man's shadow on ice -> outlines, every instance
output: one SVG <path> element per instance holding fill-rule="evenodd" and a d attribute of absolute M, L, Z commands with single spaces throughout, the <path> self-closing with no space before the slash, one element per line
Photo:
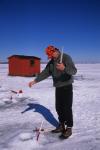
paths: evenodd
<path fill-rule="evenodd" d="M 26 105 L 28 105 L 28 109 L 27 107 L 23 112 L 20 113 L 24 113 L 33 109 L 35 113 L 36 112 L 37 112 L 43 115 L 44 118 L 51 124 L 56 127 L 58 126 L 58 122 L 53 115 L 50 110 L 45 107 L 42 105 L 35 103 L 30 103 Z"/>

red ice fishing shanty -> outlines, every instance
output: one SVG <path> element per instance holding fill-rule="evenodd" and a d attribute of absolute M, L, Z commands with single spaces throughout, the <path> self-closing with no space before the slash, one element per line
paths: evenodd
<path fill-rule="evenodd" d="M 34 76 L 40 73 L 40 61 L 41 59 L 37 57 L 33 56 L 16 55 L 11 55 L 13 56 L 8 57 L 9 68 L 9 72 L 8 74 L 12 76 Z"/>

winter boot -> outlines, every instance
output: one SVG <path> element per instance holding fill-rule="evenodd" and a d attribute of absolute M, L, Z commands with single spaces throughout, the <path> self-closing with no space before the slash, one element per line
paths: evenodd
<path fill-rule="evenodd" d="M 65 131 L 64 130 L 60 136 L 58 136 L 62 139 L 65 139 L 70 138 L 68 137 L 72 135 L 72 128 L 68 128 L 68 126 Z"/>
<path fill-rule="evenodd" d="M 62 124 L 58 124 L 60 125 L 55 129 L 50 132 L 54 133 L 59 133 L 64 131 L 65 129 L 65 124 L 64 123 L 60 123 Z"/>

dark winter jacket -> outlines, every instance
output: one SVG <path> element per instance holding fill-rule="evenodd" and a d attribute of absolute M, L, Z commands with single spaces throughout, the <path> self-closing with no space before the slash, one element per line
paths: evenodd
<path fill-rule="evenodd" d="M 55 60 L 53 59 L 49 61 L 44 70 L 37 76 L 35 80 L 37 81 L 35 82 L 39 82 L 45 79 L 50 76 L 52 76 L 53 80 L 53 85 L 56 87 L 60 87 L 68 85 L 73 83 L 73 79 L 72 75 L 75 75 L 77 71 L 77 70 L 70 56 L 66 54 L 63 54 L 62 63 L 65 65 L 65 69 L 62 71 L 58 70 L 56 67 L 57 63 L 61 62 L 60 61 L 60 54 L 59 57 Z"/>

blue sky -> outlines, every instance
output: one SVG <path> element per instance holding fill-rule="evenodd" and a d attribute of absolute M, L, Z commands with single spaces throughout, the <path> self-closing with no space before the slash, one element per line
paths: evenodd
<path fill-rule="evenodd" d="M 15 54 L 29 55 L 33 55 L 42 58 L 42 60 L 47 60 L 44 50 L 48 45 L 53 45 L 61 49 L 64 46 L 64 52 L 72 56 L 74 61 L 100 61 L 100 0 L 0 0 L 0 60 L 5 61 L 8 56 Z"/>

